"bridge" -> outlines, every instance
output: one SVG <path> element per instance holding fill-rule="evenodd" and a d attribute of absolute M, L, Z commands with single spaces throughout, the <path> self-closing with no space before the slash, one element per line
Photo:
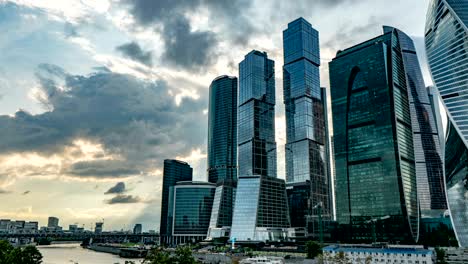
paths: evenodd
<path fill-rule="evenodd" d="M 40 241 L 77 241 L 86 243 L 91 241 L 103 243 L 124 243 L 128 242 L 132 243 L 159 244 L 159 234 L 147 233 L 136 234 L 120 232 L 104 232 L 100 234 L 96 234 L 92 232 L 79 232 L 75 233 L 61 232 L 39 232 L 35 233 L 0 233 L 0 240 L 19 241 L 39 242 Z"/>

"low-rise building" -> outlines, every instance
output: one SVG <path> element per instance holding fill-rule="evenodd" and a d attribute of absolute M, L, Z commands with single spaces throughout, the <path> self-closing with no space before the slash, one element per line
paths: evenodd
<path fill-rule="evenodd" d="M 323 256 L 325 264 L 329 264 L 336 263 L 337 259 L 346 260 L 351 263 L 374 264 L 392 263 L 407 264 L 433 264 L 436 260 L 436 254 L 433 248 L 428 249 L 421 246 L 403 245 L 331 245 L 323 248 Z"/>

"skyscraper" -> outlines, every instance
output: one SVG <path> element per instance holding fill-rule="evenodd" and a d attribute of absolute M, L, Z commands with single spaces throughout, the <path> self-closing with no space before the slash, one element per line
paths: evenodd
<path fill-rule="evenodd" d="M 48 223 L 47 227 L 51 228 L 55 228 L 58 227 L 59 223 L 59 219 L 56 217 L 54 217 L 52 216 L 48 218 Z"/>
<path fill-rule="evenodd" d="M 193 170 L 188 163 L 181 161 L 169 159 L 164 160 L 163 179 L 161 210 L 160 235 L 161 243 L 168 243 L 172 234 L 172 219 L 168 219 L 169 203 L 171 202 L 170 195 L 170 188 L 174 186 L 179 181 L 191 181 L 192 179 Z"/>
<path fill-rule="evenodd" d="M 208 238 L 222 237 L 226 236 L 232 223 L 232 217 L 237 181 L 237 87 L 237 78 L 224 75 L 214 79 L 210 86 L 210 90 L 208 116 L 208 176 L 209 182 L 217 184 L 211 216 L 210 224 L 208 234 Z"/>
<path fill-rule="evenodd" d="M 439 217 L 447 208 L 444 179 L 443 156 L 440 147 L 439 136 L 439 132 L 427 89 L 424 82 L 414 44 L 411 38 L 401 31 L 388 27 L 384 27 L 388 31 L 395 30 L 400 44 L 408 94 L 409 105 L 413 135 L 414 152 L 416 165 L 417 185 L 419 203 L 422 217 Z"/>
<path fill-rule="evenodd" d="M 427 15 L 426 26 L 425 43 L 428 61 L 434 83 L 439 92 L 448 116 L 448 131 L 445 152 L 445 163 L 447 196 L 455 232 L 460 246 L 468 247 L 468 161 L 466 157 L 468 144 L 468 102 L 467 98 L 468 78 L 468 2 L 461 0 L 431 0 Z"/>
<path fill-rule="evenodd" d="M 416 242 L 419 236 L 419 212 L 416 181 L 416 165 L 414 151 L 412 125 L 411 121 L 408 79 L 405 73 L 411 65 L 405 67 L 402 41 L 407 41 L 397 29 L 385 27 L 383 35 L 339 52 L 329 65 L 334 129 L 334 150 L 336 170 L 336 207 L 337 221 L 341 224 L 349 226 L 351 231 L 350 238 L 356 241 L 368 241 L 372 239 L 374 230 L 378 240 Z"/>
<path fill-rule="evenodd" d="M 254 50 L 246 55 L 244 60 L 240 63 L 239 72 L 238 128 L 238 172 L 239 177 L 232 222 L 231 237 L 241 241 L 262 241 L 281 238 L 281 228 L 289 227 L 289 219 L 285 185 L 284 181 L 276 178 L 276 152 L 274 111 L 275 99 L 274 62 L 268 58 L 267 54 Z"/>
<path fill-rule="evenodd" d="M 283 77 L 284 100 L 286 112 L 286 124 L 287 140 L 285 148 L 286 164 L 286 180 L 288 184 L 292 184 L 297 187 L 297 183 L 309 182 L 311 188 L 309 205 L 312 209 L 317 203 L 322 205 L 321 211 L 324 219 L 332 219 L 331 189 L 329 171 L 328 132 L 326 127 L 327 123 L 326 116 L 326 90 L 321 88 L 319 72 L 320 61 L 318 32 L 304 18 L 299 18 L 288 24 L 288 28 L 283 31 L 283 40 L 284 56 Z M 291 211 L 307 213 L 307 208 L 296 208 Z M 317 208 L 311 211 L 312 219 L 317 218 Z M 294 221 L 293 225 L 300 223 L 304 221 Z M 296 217 L 303 217 L 307 215 L 296 215 Z M 296 205 L 304 203 L 291 203 Z"/>
<path fill-rule="evenodd" d="M 205 239 L 207 235 L 210 219 L 215 191 L 216 185 L 212 183 L 202 182 L 183 181 L 176 183 L 174 187 L 170 187 L 172 199 L 171 200 L 172 205 L 169 213 L 172 217 L 172 237 L 169 244 L 192 243 L 198 242 Z"/>
<path fill-rule="evenodd" d="M 220 180 L 237 180 L 237 78 L 224 75 L 214 79 L 210 86 L 209 97 L 208 120 L 208 181 L 216 184 Z"/>

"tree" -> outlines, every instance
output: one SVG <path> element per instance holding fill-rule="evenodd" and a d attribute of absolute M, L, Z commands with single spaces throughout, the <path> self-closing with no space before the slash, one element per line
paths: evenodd
<path fill-rule="evenodd" d="M 307 258 L 309 259 L 313 259 L 318 256 L 318 255 L 322 253 L 321 247 L 319 244 L 314 241 L 309 241 L 304 245 L 306 246 Z"/>
<path fill-rule="evenodd" d="M 192 255 L 192 250 L 190 246 L 178 246 L 175 251 L 175 254 L 174 259 L 176 263 L 181 264 L 194 264 L 198 263 Z"/>
<path fill-rule="evenodd" d="M 170 264 L 174 263 L 169 253 L 165 251 L 162 247 L 157 247 L 150 250 L 150 251 L 142 263 L 145 264 Z"/>
<path fill-rule="evenodd" d="M 445 261 L 446 255 L 446 253 L 444 249 L 441 248 L 437 248 L 435 249 L 437 257 L 436 263 L 439 264 L 447 264 L 446 259 Z"/>
<path fill-rule="evenodd" d="M 38 264 L 42 263 L 42 255 L 35 246 L 18 247 L 16 248 L 10 245 L 8 241 L 0 241 L 0 264 Z"/>

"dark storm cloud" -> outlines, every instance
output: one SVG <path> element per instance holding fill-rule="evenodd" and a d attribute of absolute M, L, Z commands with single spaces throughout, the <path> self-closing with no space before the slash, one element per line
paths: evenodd
<path fill-rule="evenodd" d="M 142 63 L 148 66 L 152 66 L 152 52 L 150 51 L 143 51 L 139 44 L 135 42 L 131 42 L 116 47 L 116 50 L 120 51 L 123 55 L 131 59 Z"/>
<path fill-rule="evenodd" d="M 211 64 L 214 58 L 213 54 L 216 43 L 216 39 L 214 33 L 210 32 L 205 32 L 199 31 L 191 32 L 190 24 L 186 18 L 182 17 L 175 17 L 170 23 L 166 24 L 163 31 L 165 47 L 165 50 L 163 54 L 163 61 L 167 61 L 171 62 L 176 66 L 180 66 L 186 68 L 193 68 Z"/>
<path fill-rule="evenodd" d="M 141 172 L 140 171 L 132 168 L 128 168 L 128 164 L 123 164 L 123 161 L 105 160 L 95 160 L 93 161 L 85 161 L 77 162 L 73 164 L 66 170 L 64 172 L 69 175 L 82 177 L 105 178 L 122 178 L 137 175 Z"/>
<path fill-rule="evenodd" d="M 366 24 L 360 25 L 345 26 L 338 30 L 336 32 L 331 38 L 323 44 L 323 48 L 328 48 L 336 51 L 345 49 L 364 41 L 370 38 L 375 37 L 382 33 L 382 26 L 380 20 L 373 16 L 369 18 Z M 374 35 L 373 37 L 373 33 L 377 33 Z M 331 59 L 330 57 L 325 59 Z"/>
<path fill-rule="evenodd" d="M 106 200 L 104 201 L 108 204 L 120 204 L 137 203 L 141 203 L 145 202 L 144 200 L 137 196 L 120 194 L 108 200 Z"/>
<path fill-rule="evenodd" d="M 120 178 L 138 174 L 149 166 L 158 166 L 166 158 L 185 154 L 204 143 L 206 131 L 204 112 L 206 101 L 184 98 L 178 107 L 169 92 L 177 93 L 178 91 L 168 86 L 165 81 L 149 82 L 142 81 L 130 76 L 106 72 L 100 72 L 86 76 L 70 75 L 57 66 L 49 65 L 40 65 L 37 75 L 40 81 L 42 90 L 45 95 L 43 102 L 51 110 L 41 114 L 33 115 L 25 111 L 19 111 L 13 116 L 0 116 L 0 154 L 19 152 L 36 152 L 44 154 L 61 153 L 66 146 L 71 146 L 76 139 L 84 139 L 101 144 L 106 152 L 116 155 L 120 160 L 99 160 L 75 163 L 63 169 L 63 173 L 75 177 Z"/>
<path fill-rule="evenodd" d="M 163 55 L 164 60 L 176 66 L 194 70 L 203 71 L 203 66 L 209 66 L 217 56 L 215 52 L 219 39 L 212 31 L 193 31 L 189 22 L 184 14 L 200 8 L 205 8 L 209 10 L 210 14 L 210 20 L 230 33 L 222 37 L 229 40 L 234 44 L 247 44 L 249 37 L 256 31 L 244 12 L 250 7 L 251 2 L 247 0 L 183 0 L 179 1 L 167 0 L 137 0 L 135 1 L 123 1 L 129 8 L 130 12 L 138 23 L 144 26 L 149 26 L 162 25 L 162 29 L 157 30 L 161 33 L 165 45 L 165 49 Z"/>
<path fill-rule="evenodd" d="M 123 182 L 118 182 L 117 184 L 112 187 L 107 191 L 103 194 L 120 194 L 125 192 L 126 190 L 125 183 Z"/>

